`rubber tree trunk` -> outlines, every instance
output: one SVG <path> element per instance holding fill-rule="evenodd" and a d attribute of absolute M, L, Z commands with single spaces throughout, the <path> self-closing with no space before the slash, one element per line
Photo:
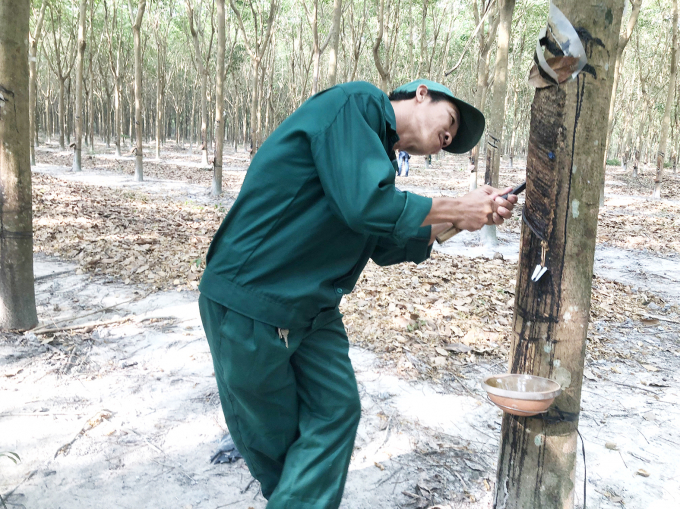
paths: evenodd
<path fill-rule="evenodd" d="M 487 145 L 485 179 L 485 184 L 498 188 L 499 182 L 499 171 L 502 148 L 507 89 L 508 57 L 512 19 L 516 0 L 499 0 L 499 12 L 500 18 L 498 29 L 497 49 L 489 121 L 487 128 Z M 498 245 L 496 225 L 485 225 L 480 232 L 482 243 L 487 247 L 494 247 Z"/>
<path fill-rule="evenodd" d="M 208 166 L 208 149 L 207 126 L 208 121 L 207 119 L 208 115 L 207 102 L 207 83 L 208 77 L 207 72 L 203 71 L 201 75 L 201 126 L 200 131 L 202 158 L 202 166 Z"/>
<path fill-rule="evenodd" d="M 143 140 L 142 117 L 142 64 L 143 66 L 141 51 L 141 26 L 146 4 L 145 0 L 140 0 L 137 9 L 133 11 L 132 0 L 128 0 L 130 7 L 130 12 L 132 24 L 134 45 L 134 56 L 135 60 L 134 67 L 135 76 L 134 89 L 135 108 L 134 115 L 136 142 L 135 173 L 135 181 L 143 181 Z"/>
<path fill-rule="evenodd" d="M 489 66 L 492 43 L 494 39 L 499 21 L 498 13 L 492 12 L 488 21 L 489 27 L 488 31 L 485 35 L 483 27 L 478 34 L 479 44 L 479 53 L 477 63 L 477 80 L 474 105 L 478 109 L 483 112 L 486 98 L 486 94 L 488 87 Z M 470 180 L 469 187 L 471 191 L 477 188 L 477 175 L 479 163 L 479 157 L 481 146 L 481 141 L 471 150 L 470 157 Z M 490 8 L 496 10 L 498 6 L 495 4 Z"/>
<path fill-rule="evenodd" d="M 91 154 L 95 153 L 94 144 L 95 112 L 94 89 L 93 55 L 95 47 L 94 42 L 94 0 L 90 0 L 90 13 L 89 17 L 90 31 L 90 43 L 89 60 L 88 64 L 89 68 L 89 106 L 88 110 L 89 116 L 88 123 L 89 149 Z M 101 137 L 101 123 L 101 121 L 98 129 Z"/>
<path fill-rule="evenodd" d="M 30 43 L 29 50 L 29 111 L 30 133 L 30 165 L 35 166 L 35 143 L 37 138 L 36 117 L 36 110 L 37 70 L 37 49 L 42 32 L 42 28 L 47 2 L 43 2 L 36 24 L 34 35 L 29 33 L 29 39 Z"/>
<path fill-rule="evenodd" d="M 28 36 L 29 29 L 30 3 L 23 0 L 3 0 L 0 4 L 0 82 L 0 329 L 28 329 L 38 324 L 35 301 L 33 265 L 32 206 L 30 152 Z"/>
<path fill-rule="evenodd" d="M 155 156 L 156 160 L 160 160 L 161 142 L 161 137 L 164 132 L 164 111 L 165 63 L 165 58 L 164 49 L 161 42 L 157 43 L 157 83 L 156 106 L 155 143 Z"/>
<path fill-rule="evenodd" d="M 329 88 L 335 86 L 337 79 L 337 59 L 340 36 L 340 26 L 342 15 L 342 0 L 334 0 L 332 27 L 332 33 L 330 41 L 328 72 L 328 84 Z"/>
<path fill-rule="evenodd" d="M 670 73 L 665 111 L 662 120 L 656 164 L 655 184 L 653 198 L 657 199 L 661 199 L 661 188 L 663 176 L 665 154 L 667 146 L 668 133 L 670 125 L 670 116 L 673 105 L 677 72 L 678 34 L 678 0 L 673 0 L 672 29 L 672 46 L 670 54 Z"/>
<path fill-rule="evenodd" d="M 224 120 L 224 97 L 225 51 L 225 0 L 217 0 L 216 5 L 218 26 L 217 30 L 218 34 L 217 61 L 215 118 L 216 128 L 215 143 L 214 168 L 212 186 L 212 192 L 213 196 L 219 196 L 222 191 L 222 169 L 223 151 L 224 133 L 225 129 Z"/>
<path fill-rule="evenodd" d="M 114 95 L 114 140 L 116 157 L 121 157 L 122 155 L 121 149 L 122 127 L 122 87 L 120 78 L 115 78 Z M 116 59 L 119 60 L 120 56 Z"/>
<path fill-rule="evenodd" d="M 583 38 L 589 66 L 573 81 L 537 90 L 532 104 L 527 167 L 527 189 L 523 223 L 509 368 L 512 373 L 526 373 L 554 379 L 561 384 L 563 391 L 545 418 L 503 415 L 494 505 L 494 509 L 565 509 L 574 507 L 575 471 L 577 452 L 577 435 L 597 227 L 599 190 L 604 180 L 602 160 L 606 142 L 608 106 L 612 89 L 612 73 L 624 0 L 594 0 L 584 3 L 573 0 L 552 0 Z M 541 261 L 543 249 L 548 272 L 536 283 L 529 281 L 534 269 Z"/>
<path fill-rule="evenodd" d="M 623 53 L 627 44 L 630 39 L 633 30 L 637 22 L 642 2 L 642 0 L 631 0 L 632 10 L 624 33 L 620 34 L 619 39 L 614 70 L 613 85 L 613 91 L 611 95 L 608 118 L 608 133 L 603 165 L 606 173 L 606 166 L 613 128 L 616 97 L 621 68 L 623 63 Z M 601 190 L 600 199 L 600 206 L 604 206 L 604 185 Z"/>
<path fill-rule="evenodd" d="M 58 78 L 59 82 L 59 92 L 58 107 L 59 129 L 59 146 L 62 150 L 65 149 L 65 86 L 64 79 Z"/>
<path fill-rule="evenodd" d="M 86 34 L 86 14 L 87 0 L 80 0 L 79 7 L 78 40 L 76 71 L 75 124 L 75 143 L 73 165 L 73 170 L 77 172 L 81 171 L 82 139 L 83 135 L 82 131 L 83 121 L 83 74 L 85 50 L 86 44 L 85 40 Z"/>

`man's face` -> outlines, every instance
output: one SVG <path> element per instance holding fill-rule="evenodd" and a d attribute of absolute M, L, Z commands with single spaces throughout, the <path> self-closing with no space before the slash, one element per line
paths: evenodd
<path fill-rule="evenodd" d="M 457 107 L 451 102 L 444 100 L 433 102 L 427 92 L 427 88 L 421 85 L 417 91 L 407 132 L 400 133 L 401 140 L 398 144 L 400 149 L 414 155 L 424 155 L 435 154 L 450 144 L 457 133 L 460 123 L 460 114 Z"/>

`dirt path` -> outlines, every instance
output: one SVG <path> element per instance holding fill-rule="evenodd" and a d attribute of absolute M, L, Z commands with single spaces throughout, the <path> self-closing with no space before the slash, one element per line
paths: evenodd
<path fill-rule="evenodd" d="M 196 291 L 150 291 L 148 285 L 124 284 L 113 276 L 82 274 L 78 265 L 47 256 L 36 255 L 36 289 L 41 323 L 52 328 L 97 322 L 108 324 L 45 335 L 4 335 L 0 340 L 0 450 L 15 450 L 23 459 L 19 465 L 0 461 L 0 491 L 16 507 L 85 509 L 97 506 L 164 508 L 263 508 L 265 503 L 243 463 L 211 465 L 208 460 L 226 429 L 219 406 L 208 347 L 198 317 Z M 671 310 L 680 302 L 677 292 L 678 258 L 599 246 L 595 271 L 646 292 L 661 294 L 666 302 L 648 301 L 648 314 L 663 314 L 662 320 L 638 321 L 637 315 L 617 321 L 600 319 L 590 326 L 596 336 L 587 356 L 580 429 L 585 441 L 588 476 L 588 508 L 668 508 L 680 506 L 680 434 L 675 424 L 680 421 L 680 317 Z M 389 357 L 353 346 L 351 352 L 362 399 L 362 417 L 342 507 L 348 509 L 445 506 L 480 509 L 491 507 L 501 413 L 486 400 L 478 382 L 485 374 L 506 371 L 504 359 L 474 352 L 449 359 L 451 369 L 439 372 L 435 380 L 409 375 L 423 368 L 420 358 L 400 356 L 413 367 L 406 371 Z M 216 205 L 205 184 L 153 177 L 140 184 L 117 170 L 91 170 L 75 175 L 62 166 L 46 165 L 36 169 L 63 179 L 112 188 L 128 188 L 162 197 Z M 449 253 L 475 255 L 474 236 L 462 234 L 443 247 L 437 264 L 420 269 L 438 271 Z M 370 281 L 348 303 L 348 310 L 368 308 Z M 516 253 L 517 236 L 510 230 L 500 236 L 507 259 Z M 577 508 L 582 506 L 583 463 L 579 454 L 576 484 Z M 220 203 L 227 209 L 239 186 L 233 185 Z M 366 341 L 360 330 L 350 329 L 350 339 Z"/>

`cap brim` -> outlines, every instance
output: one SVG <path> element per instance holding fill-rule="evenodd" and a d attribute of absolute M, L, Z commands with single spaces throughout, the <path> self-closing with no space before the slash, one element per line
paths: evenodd
<path fill-rule="evenodd" d="M 444 150 L 451 153 L 460 154 L 470 151 L 479 141 L 484 133 L 485 125 L 485 119 L 483 113 L 473 106 L 463 101 L 456 98 L 452 98 L 460 113 L 460 124 L 456 135 L 453 140 Z"/>

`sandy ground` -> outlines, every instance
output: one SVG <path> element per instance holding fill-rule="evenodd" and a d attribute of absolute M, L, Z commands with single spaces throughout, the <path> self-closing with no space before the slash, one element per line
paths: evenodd
<path fill-rule="evenodd" d="M 146 289 L 112 279 L 75 273 L 77 266 L 42 255 L 35 258 L 36 288 L 41 325 L 53 327 L 87 323 L 100 325 L 74 331 L 68 344 L 53 346 L 42 334 L 5 334 L 0 340 L 0 450 L 16 451 L 23 460 L 17 465 L 0 459 L 0 490 L 10 507 L 83 509 L 95 507 L 148 508 L 263 508 L 266 504 L 242 460 L 232 464 L 213 465 L 208 461 L 226 429 L 219 405 L 211 360 L 198 315 L 197 293 L 189 291 L 147 293 Z M 485 398 L 478 381 L 486 374 L 506 371 L 506 364 L 477 355 L 460 368 L 462 375 L 434 384 L 404 380 L 373 353 L 354 347 L 350 350 L 362 398 L 362 418 L 342 506 L 347 509 L 445 506 L 491 508 L 501 415 Z M 586 358 L 580 430 L 585 440 L 588 508 L 680 508 L 680 431 L 680 374 L 680 316 L 651 325 L 633 321 L 590 325 L 610 328 L 611 346 L 618 354 L 606 359 Z M 595 270 L 601 275 L 663 296 L 667 303 L 680 302 L 680 260 L 676 257 L 598 246 Z M 120 172 L 85 171 L 77 175 L 60 166 L 39 165 L 35 170 L 98 185 L 133 187 L 183 200 L 213 203 L 205 185 L 151 178 L 140 184 Z M 448 254 L 485 255 L 475 235 L 460 235 L 440 248 Z M 501 234 L 501 249 L 506 257 L 517 256 L 517 234 Z M 578 455 L 576 505 L 582 507 L 583 461 Z M 173 153 L 172 158 L 179 163 L 201 160 Z M 228 207 L 235 196 L 228 194 L 220 199 Z"/>

